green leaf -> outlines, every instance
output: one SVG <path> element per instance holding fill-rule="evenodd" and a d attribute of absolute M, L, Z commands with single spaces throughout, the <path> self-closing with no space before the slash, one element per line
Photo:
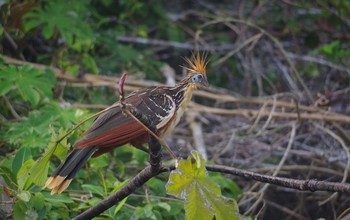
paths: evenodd
<path fill-rule="evenodd" d="M 25 190 L 29 187 L 32 182 L 32 181 L 30 178 L 30 170 L 34 162 L 34 160 L 30 159 L 25 162 L 20 169 L 17 174 L 17 178 L 18 188 L 19 191 L 24 190 Z"/>
<path fill-rule="evenodd" d="M 162 208 L 168 212 L 170 212 L 171 208 L 171 206 L 167 203 L 163 202 L 159 202 L 158 204 L 157 202 L 157 206 Z"/>
<path fill-rule="evenodd" d="M 98 74 L 99 71 L 96 63 L 93 57 L 86 53 L 84 53 L 83 58 L 83 63 L 85 67 L 89 69 L 91 73 Z"/>
<path fill-rule="evenodd" d="M 22 147 L 16 154 L 12 163 L 12 169 L 13 173 L 17 173 L 21 167 L 24 163 L 26 161 L 30 159 L 32 159 L 32 157 L 30 149 L 27 147 Z"/>
<path fill-rule="evenodd" d="M 38 219 L 39 215 L 38 214 L 34 209 L 31 208 L 29 209 L 25 212 L 25 219 Z"/>
<path fill-rule="evenodd" d="M 43 186 L 44 185 L 47 178 L 49 165 L 49 160 L 50 158 L 58 148 L 69 148 L 69 144 L 67 144 L 67 142 L 66 138 L 59 143 L 57 145 L 57 141 L 62 138 L 65 133 L 63 129 L 60 129 L 58 135 L 55 133 L 52 127 L 49 128 L 51 135 L 52 133 L 51 139 L 44 154 L 43 155 L 33 166 L 31 170 L 31 179 L 32 177 L 34 183 L 39 186 Z"/>
<path fill-rule="evenodd" d="M 164 181 L 157 178 L 153 178 L 148 181 L 147 181 L 146 185 L 152 189 L 158 196 L 165 196 L 166 194 L 165 184 Z"/>
<path fill-rule="evenodd" d="M 2 166 L 0 166 L 0 175 L 4 180 L 7 185 L 8 186 L 12 189 L 13 189 L 17 188 L 16 181 L 16 177 L 10 169 L 6 167 Z"/>
<path fill-rule="evenodd" d="M 9 81 L 2 80 L 4 81 L 0 81 L 0 96 L 4 95 L 9 92 L 13 85 L 13 82 Z"/>
<path fill-rule="evenodd" d="M 54 85 L 53 77 L 48 76 L 54 74 L 50 71 L 47 71 L 33 68 L 31 65 L 16 66 L 12 65 L 0 65 L 0 81 L 4 88 L 1 88 L 0 92 L 4 94 L 8 92 L 12 85 L 16 85 L 21 95 L 25 101 L 29 101 L 34 107 L 39 103 L 41 96 L 44 97 L 52 98 L 52 89 Z"/>
<path fill-rule="evenodd" d="M 70 47 L 76 44 L 83 42 L 88 45 L 92 44 L 91 43 L 91 39 L 94 39 L 94 33 L 90 27 L 86 22 L 83 15 L 86 15 L 88 8 L 88 2 L 83 1 L 72 1 L 67 4 L 66 2 L 55 0 L 45 2 L 45 7 L 35 7 L 32 11 L 25 14 L 23 21 L 25 30 L 29 30 L 35 27 L 39 26 L 43 26 L 42 35 L 47 39 L 51 38 L 55 32 L 55 30 L 58 30 L 62 37 Z M 82 48 L 78 48 L 79 51 Z"/>
<path fill-rule="evenodd" d="M 58 194 L 50 195 L 50 194 L 46 192 L 42 192 L 43 196 L 44 194 L 45 200 L 46 201 L 52 203 L 58 204 L 67 203 L 74 203 L 74 201 L 69 197 L 64 194 Z"/>
<path fill-rule="evenodd" d="M 51 123 L 51 119 L 49 115 L 44 115 L 38 111 L 31 111 L 27 117 L 23 117 L 21 122 L 17 123 L 12 123 L 8 124 L 9 128 L 6 134 L 10 144 L 19 145 L 23 147 L 30 147 L 32 148 L 45 146 L 48 142 L 50 137 L 48 130 L 49 124 Z"/>
<path fill-rule="evenodd" d="M 128 183 L 129 179 L 127 179 L 117 185 L 112 191 L 111 193 L 113 193 L 120 189 L 121 188 L 126 184 Z"/>
<path fill-rule="evenodd" d="M 228 195 L 233 195 L 234 198 L 237 198 L 242 192 L 242 191 L 239 186 L 235 182 L 230 179 L 224 177 L 221 173 L 217 172 L 211 172 L 210 174 L 210 178 L 214 181 L 219 185 L 220 185 L 222 193 L 225 195 L 225 193 Z"/>
<path fill-rule="evenodd" d="M 32 105 L 37 106 L 40 100 L 40 94 L 34 88 L 34 87 L 27 85 L 25 85 L 18 83 L 18 89 L 22 90 L 21 91 L 22 96 L 25 97 L 25 100 L 28 100 Z"/>
<path fill-rule="evenodd" d="M 148 158 L 148 154 L 143 151 L 140 150 L 136 148 L 133 148 L 133 158 L 140 164 L 144 164 L 146 163 Z"/>
<path fill-rule="evenodd" d="M 14 219 L 25 219 L 25 211 L 27 211 L 23 209 L 23 206 L 21 206 L 21 202 L 17 202 L 13 207 L 14 217 Z"/>
<path fill-rule="evenodd" d="M 83 188 L 86 190 L 87 190 L 93 193 L 101 196 L 102 197 L 106 196 L 105 195 L 103 187 L 98 185 L 87 184 L 83 184 L 82 187 Z"/>
<path fill-rule="evenodd" d="M 109 166 L 110 162 L 108 159 L 108 156 L 105 154 L 98 157 L 94 158 L 91 159 L 90 164 L 91 167 L 97 170 L 101 168 Z"/>
<path fill-rule="evenodd" d="M 45 199 L 44 195 L 40 192 L 36 192 L 31 198 L 28 205 L 33 208 L 35 208 L 35 210 L 40 210 L 44 208 L 45 204 Z"/>
<path fill-rule="evenodd" d="M 136 211 L 137 216 L 142 219 L 142 218 L 145 219 L 156 219 L 156 217 L 153 210 L 153 205 L 151 204 L 147 204 L 146 206 L 142 207 L 137 207 L 135 213 Z"/>
<path fill-rule="evenodd" d="M 185 205 L 186 219 L 204 219 L 212 220 L 215 215 L 216 220 L 231 219 L 239 219 L 238 206 L 234 200 L 223 197 L 219 186 L 210 179 L 205 168 L 205 160 L 197 153 L 199 152 L 191 151 L 192 157 L 185 160 L 180 160 L 177 169 L 171 172 L 166 188 L 167 188 L 167 193 L 174 196 L 185 200 Z"/>
<path fill-rule="evenodd" d="M 113 216 L 116 216 L 120 210 L 124 205 L 128 198 L 127 196 L 126 198 L 125 198 L 121 201 L 120 201 L 114 211 Z"/>
<path fill-rule="evenodd" d="M 31 196 L 30 192 L 28 191 L 21 191 L 15 196 L 22 201 L 27 202 L 30 200 Z"/>

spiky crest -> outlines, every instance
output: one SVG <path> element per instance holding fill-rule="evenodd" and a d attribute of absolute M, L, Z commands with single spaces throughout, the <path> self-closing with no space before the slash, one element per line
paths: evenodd
<path fill-rule="evenodd" d="M 192 75 L 196 73 L 200 73 L 204 75 L 206 78 L 206 67 L 208 63 L 207 56 L 206 52 L 201 54 L 197 51 L 196 51 L 192 53 L 192 57 L 190 59 L 186 57 L 185 60 L 189 66 L 190 67 L 182 66 L 182 67 L 189 71 L 188 74 Z"/>

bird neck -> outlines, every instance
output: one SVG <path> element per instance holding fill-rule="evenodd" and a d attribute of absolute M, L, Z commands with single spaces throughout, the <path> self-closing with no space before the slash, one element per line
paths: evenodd
<path fill-rule="evenodd" d="M 191 82 L 191 75 L 190 77 L 189 75 L 184 78 L 175 86 L 175 90 L 179 91 L 177 92 L 179 93 L 183 93 L 183 98 L 180 104 L 180 109 L 181 111 L 185 111 L 185 109 L 188 105 L 191 100 L 193 92 L 197 89 L 197 86 Z"/>

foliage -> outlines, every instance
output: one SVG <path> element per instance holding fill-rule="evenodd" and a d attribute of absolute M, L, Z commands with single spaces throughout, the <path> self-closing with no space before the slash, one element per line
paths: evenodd
<path fill-rule="evenodd" d="M 45 190 L 40 190 L 46 178 L 66 156 L 73 144 L 88 126 L 89 121 L 69 136 L 58 142 L 65 133 L 80 121 L 92 114 L 92 110 L 80 109 L 70 104 L 109 104 L 118 100 L 113 90 L 103 87 L 87 87 L 79 85 L 79 79 L 87 73 L 113 75 L 127 72 L 137 78 L 141 78 L 162 81 L 161 67 L 166 63 L 181 73 L 179 65 L 182 61 L 174 58 L 189 55 L 190 51 L 172 47 L 127 43 L 118 40 L 120 36 L 134 38 L 157 39 L 176 44 L 209 45 L 212 50 L 210 63 L 215 63 L 231 51 L 233 42 L 235 47 L 241 43 L 239 33 L 244 33 L 244 38 L 256 35 L 258 30 L 242 24 L 219 24 L 202 27 L 205 23 L 232 16 L 251 21 L 279 39 L 286 50 L 293 53 L 301 51 L 307 55 L 323 58 L 340 66 L 349 63 L 350 50 L 347 31 L 349 27 L 350 3 L 342 0 L 309 2 L 305 1 L 294 2 L 290 1 L 275 2 L 271 5 L 267 2 L 232 1 L 212 2 L 184 1 L 176 4 L 170 1 L 114 1 L 110 0 L 62 1 L 57 0 L 15 1 L 6 0 L 0 3 L 1 24 L 0 29 L 1 51 L 0 70 L 0 176 L 4 183 L 0 189 L 0 193 L 6 195 L 11 206 L 9 216 L 19 219 L 69 219 L 96 204 L 104 198 L 119 189 L 140 170 L 147 165 L 148 154 L 128 146 L 118 149 L 111 154 L 89 160 L 87 167 L 79 172 L 68 191 L 58 195 L 51 195 Z M 195 216 L 220 219 L 230 214 L 237 218 L 238 209 L 235 201 L 226 197 L 237 199 L 242 192 L 236 183 L 218 173 L 208 175 L 204 168 L 204 160 L 193 152 L 193 158 L 180 161 L 178 169 L 172 173 L 166 188 L 167 175 L 163 174 L 150 180 L 144 187 L 104 213 L 98 219 L 183 219 Z M 241 50 L 221 64 L 213 65 L 208 73 L 210 84 L 238 92 L 250 88 L 249 95 L 255 95 L 262 84 L 264 95 L 276 92 L 290 92 L 276 62 L 284 58 L 274 45 L 263 36 L 259 39 Z M 328 77 L 317 63 L 306 63 L 297 67 L 306 81 L 310 80 L 310 86 L 317 85 L 317 81 L 331 81 L 337 78 L 335 85 L 349 84 L 344 74 Z M 39 68 L 26 64 L 8 64 L 3 61 L 3 56 L 8 56 L 21 60 L 57 67 L 74 75 L 76 84 L 69 85 L 58 79 L 50 68 Z M 253 10 L 236 13 L 235 9 L 242 10 Z M 174 195 L 177 199 L 168 197 L 167 193 Z M 321 85 L 316 91 L 324 89 Z M 268 16 L 260 15 L 268 12 Z"/>
<path fill-rule="evenodd" d="M 180 160 L 176 170 L 171 172 L 167 186 L 167 193 L 174 196 L 185 200 L 185 205 L 186 219 L 206 219 L 210 220 L 214 218 L 219 220 L 230 219 L 239 219 L 238 212 L 238 207 L 236 201 L 222 196 L 221 193 L 220 187 L 209 177 L 205 168 L 205 160 L 195 151 L 191 151 L 192 157 L 185 160 Z"/>
<path fill-rule="evenodd" d="M 19 93 L 25 101 L 29 101 L 33 106 L 38 106 L 41 96 L 42 97 L 52 98 L 52 89 L 55 82 L 55 79 L 51 71 L 44 71 L 36 69 L 29 65 L 20 66 L 8 65 L 0 64 L 0 95 L 4 95 L 8 93 L 11 89 L 14 84 L 17 88 Z"/>

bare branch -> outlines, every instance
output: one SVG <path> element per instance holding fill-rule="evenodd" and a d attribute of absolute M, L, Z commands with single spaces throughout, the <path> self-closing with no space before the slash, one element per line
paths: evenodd
<path fill-rule="evenodd" d="M 330 182 L 314 180 L 300 180 L 288 178 L 280 177 L 275 177 L 261 174 L 250 171 L 235 168 L 226 166 L 218 165 L 206 165 L 206 168 L 211 171 L 219 172 L 229 174 L 259 181 L 285 187 L 299 190 L 304 191 L 311 191 L 313 192 L 318 191 L 341 192 L 346 192 L 350 193 L 350 184 L 346 183 Z"/>

